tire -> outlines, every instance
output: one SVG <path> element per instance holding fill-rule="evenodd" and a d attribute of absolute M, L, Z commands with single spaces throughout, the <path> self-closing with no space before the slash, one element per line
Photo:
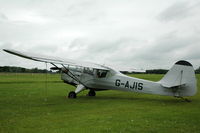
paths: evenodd
<path fill-rule="evenodd" d="M 96 96 L 96 94 L 94 90 L 90 90 L 88 93 L 88 96 Z"/>
<path fill-rule="evenodd" d="M 74 91 L 70 91 L 72 92 L 69 92 L 68 97 L 69 98 L 71 99 L 76 98 L 76 93 Z"/>

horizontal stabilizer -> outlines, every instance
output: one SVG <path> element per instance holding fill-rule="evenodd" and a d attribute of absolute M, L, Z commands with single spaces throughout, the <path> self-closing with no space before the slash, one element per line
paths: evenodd
<path fill-rule="evenodd" d="M 161 85 L 166 88 L 173 88 L 180 87 L 186 85 L 186 83 L 176 84 L 171 85 L 173 84 L 163 83 Z"/>

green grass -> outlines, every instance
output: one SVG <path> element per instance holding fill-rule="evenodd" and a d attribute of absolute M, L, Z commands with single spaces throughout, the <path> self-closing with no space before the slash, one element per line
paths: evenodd
<path fill-rule="evenodd" d="M 68 133 L 80 132 L 78 133 L 87 132 L 119 132 L 117 133 L 124 132 L 125 133 L 130 132 L 167 133 L 171 132 L 186 133 L 191 132 L 195 133 L 200 132 L 200 95 L 199 91 L 195 96 L 189 98 L 192 102 L 188 103 L 180 99 L 177 99 L 173 97 L 153 95 L 134 93 L 115 91 L 107 91 L 97 92 L 97 97 L 86 97 L 87 91 L 81 92 L 76 99 L 69 99 L 65 98 L 69 91 L 74 90 L 74 87 L 63 83 L 60 79 L 60 75 L 47 75 L 47 89 L 45 89 L 45 75 L 41 74 L 0 74 L 0 132 L 3 133 Z M 156 81 L 162 78 L 163 75 L 146 75 L 139 74 L 137 75 L 130 75 L 140 78 Z M 200 79 L 200 75 L 197 75 L 198 85 L 199 90 Z"/>

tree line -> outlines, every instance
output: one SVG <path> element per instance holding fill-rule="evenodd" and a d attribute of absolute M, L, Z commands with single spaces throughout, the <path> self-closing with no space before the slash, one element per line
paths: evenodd
<path fill-rule="evenodd" d="M 165 74 L 170 70 L 164 69 L 150 69 L 152 70 L 147 70 L 144 72 L 133 72 L 135 71 L 131 72 L 125 71 L 121 71 L 122 73 L 127 74 L 141 74 L 139 73 L 144 74 Z M 199 68 L 195 70 L 196 75 L 197 74 L 200 74 L 200 66 Z"/>
<path fill-rule="evenodd" d="M 0 72 L 13 73 L 53 73 L 51 72 L 53 71 L 44 69 L 32 68 L 30 69 L 21 67 L 11 66 L 0 66 Z M 146 74 L 165 74 L 169 71 L 165 69 L 153 69 L 151 70 L 147 70 L 144 72 L 135 72 L 121 71 L 122 73 L 127 74 L 137 74 L 141 73 Z M 196 75 L 197 74 L 200 74 L 200 66 L 199 68 L 195 70 Z"/>
<path fill-rule="evenodd" d="M 124 74 L 165 74 L 169 71 L 165 69 L 153 69 L 151 70 L 147 70 L 143 72 L 131 71 L 133 72 L 127 71 L 120 71 Z"/>
<path fill-rule="evenodd" d="M 46 72 L 50 73 L 51 71 L 44 69 L 32 68 L 30 69 L 21 67 L 11 66 L 0 66 L 0 72 L 13 73 L 46 73 Z"/>

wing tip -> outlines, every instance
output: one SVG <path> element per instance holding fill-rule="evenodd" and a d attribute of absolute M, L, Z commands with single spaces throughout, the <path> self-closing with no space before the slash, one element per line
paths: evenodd
<path fill-rule="evenodd" d="M 2 50 L 8 53 L 12 53 L 12 50 L 6 49 L 4 49 Z"/>
<path fill-rule="evenodd" d="M 15 55 L 19 53 L 20 52 L 10 49 L 3 49 L 3 51 L 4 51 L 11 54 L 15 54 Z"/>
<path fill-rule="evenodd" d="M 1 49 L 6 52 L 9 50 L 5 49 Z"/>

